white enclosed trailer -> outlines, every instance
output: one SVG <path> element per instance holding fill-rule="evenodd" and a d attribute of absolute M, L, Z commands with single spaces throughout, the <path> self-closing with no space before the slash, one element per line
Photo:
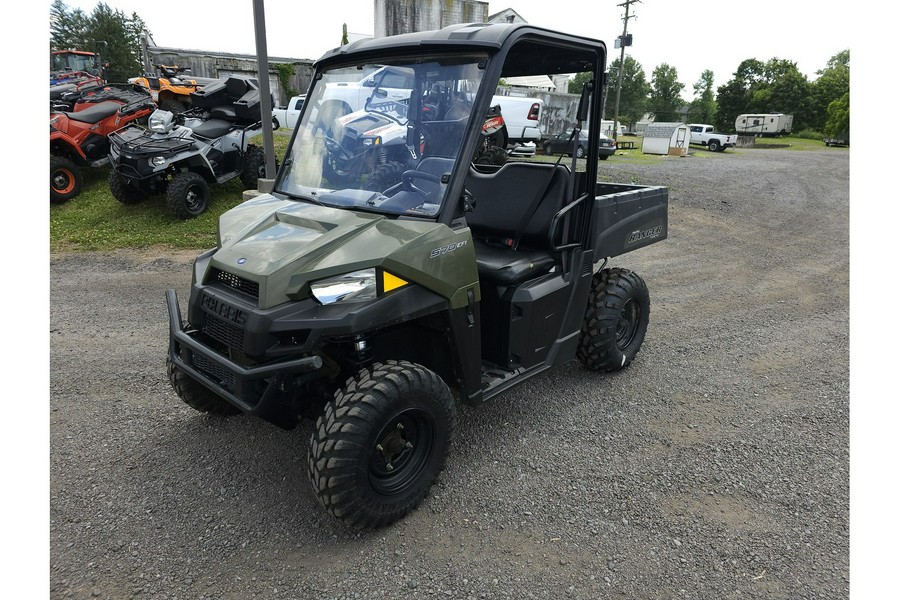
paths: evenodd
<path fill-rule="evenodd" d="M 767 113 L 765 114 L 742 114 L 737 117 L 735 123 L 735 129 L 738 134 L 743 135 L 776 136 L 786 135 L 792 132 L 792 128 L 793 116 L 781 113 Z"/>

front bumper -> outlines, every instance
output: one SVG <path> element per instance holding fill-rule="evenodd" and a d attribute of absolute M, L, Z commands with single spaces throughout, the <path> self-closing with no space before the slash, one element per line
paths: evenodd
<path fill-rule="evenodd" d="M 201 342 L 184 326 L 175 290 L 169 289 L 166 293 L 170 335 L 168 353 L 170 361 L 187 375 L 242 411 L 285 427 L 293 426 L 296 416 L 286 413 L 282 398 L 286 390 L 296 383 L 297 376 L 314 373 L 324 365 L 321 357 L 315 355 L 274 362 L 250 367 L 239 364 Z"/>

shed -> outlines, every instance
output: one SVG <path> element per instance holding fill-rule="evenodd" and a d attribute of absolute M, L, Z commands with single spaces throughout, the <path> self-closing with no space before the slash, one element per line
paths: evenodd
<path fill-rule="evenodd" d="M 644 135 L 642 150 L 644 154 L 657 154 L 679 156 L 686 156 L 690 141 L 691 134 L 688 125 L 678 122 L 670 123 L 653 123 L 647 126 Z"/>

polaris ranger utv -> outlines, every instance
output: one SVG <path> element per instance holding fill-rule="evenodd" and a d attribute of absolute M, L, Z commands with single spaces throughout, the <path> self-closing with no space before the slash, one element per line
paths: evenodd
<path fill-rule="evenodd" d="M 331 51 L 318 61 L 308 97 L 272 189 L 220 216 L 218 247 L 197 257 L 185 322 L 174 289 L 166 292 L 170 326 L 167 374 L 180 399 L 199 411 L 220 415 L 247 413 L 289 429 L 304 415 L 317 419 L 309 450 L 308 471 L 314 491 L 324 508 L 353 528 L 375 528 L 398 520 L 419 504 L 444 464 L 454 435 L 456 400 L 477 406 L 538 374 L 577 357 L 589 370 L 610 371 L 627 367 L 639 351 L 648 326 L 649 296 L 644 280 L 630 270 L 606 267 L 609 259 L 667 238 L 668 191 L 663 187 L 597 183 L 599 121 L 606 55 L 604 42 L 521 24 L 466 24 L 432 31 L 359 41 Z M 593 76 L 582 92 L 573 131 L 590 130 L 589 156 L 570 163 L 510 160 L 502 165 L 472 165 L 496 85 L 501 77 L 586 73 Z M 358 136 L 363 144 L 380 145 L 379 131 L 318 109 L 327 83 L 357 79 L 388 64 L 409 71 L 405 150 L 408 157 L 399 182 L 382 189 L 367 189 L 371 171 L 329 182 L 324 130 Z M 373 84 L 364 105 L 376 116 L 392 107 L 389 93 Z M 428 94 L 437 87 L 452 92 L 444 106 L 429 103 Z"/>

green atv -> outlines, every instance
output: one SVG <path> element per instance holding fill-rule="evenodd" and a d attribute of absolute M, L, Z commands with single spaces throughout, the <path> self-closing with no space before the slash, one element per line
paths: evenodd
<path fill-rule="evenodd" d="M 250 414 L 289 429 L 305 416 L 316 420 L 307 465 L 314 491 L 324 508 L 353 528 L 376 528 L 396 521 L 418 505 L 444 465 L 454 435 L 456 400 L 476 406 L 551 368 L 577 357 L 589 370 L 621 370 L 635 359 L 647 331 L 650 303 L 646 283 L 631 270 L 606 267 L 609 259 L 667 238 L 668 191 L 663 187 L 597 183 L 599 124 L 606 56 L 604 42 L 521 24 L 465 24 L 434 31 L 359 41 L 329 52 L 316 63 L 313 84 L 272 189 L 226 212 L 220 218 L 217 247 L 197 257 L 185 322 L 174 290 L 167 291 L 170 332 L 167 373 L 176 392 L 191 408 L 217 415 Z M 566 165 L 539 157 L 496 165 L 472 164 L 495 88 L 502 77 L 593 73 L 572 113 L 573 131 L 589 130 L 588 156 Z M 381 145 L 380 126 L 369 127 L 356 111 L 351 120 L 320 108 L 327 84 L 358 79 L 387 65 L 409 74 L 405 81 L 366 86 L 353 111 L 368 110 L 375 124 L 404 104 L 406 135 L 403 157 L 353 170 L 353 176 L 331 181 L 325 132 L 358 139 L 361 147 Z M 378 176 L 388 169 L 397 177 Z"/>

